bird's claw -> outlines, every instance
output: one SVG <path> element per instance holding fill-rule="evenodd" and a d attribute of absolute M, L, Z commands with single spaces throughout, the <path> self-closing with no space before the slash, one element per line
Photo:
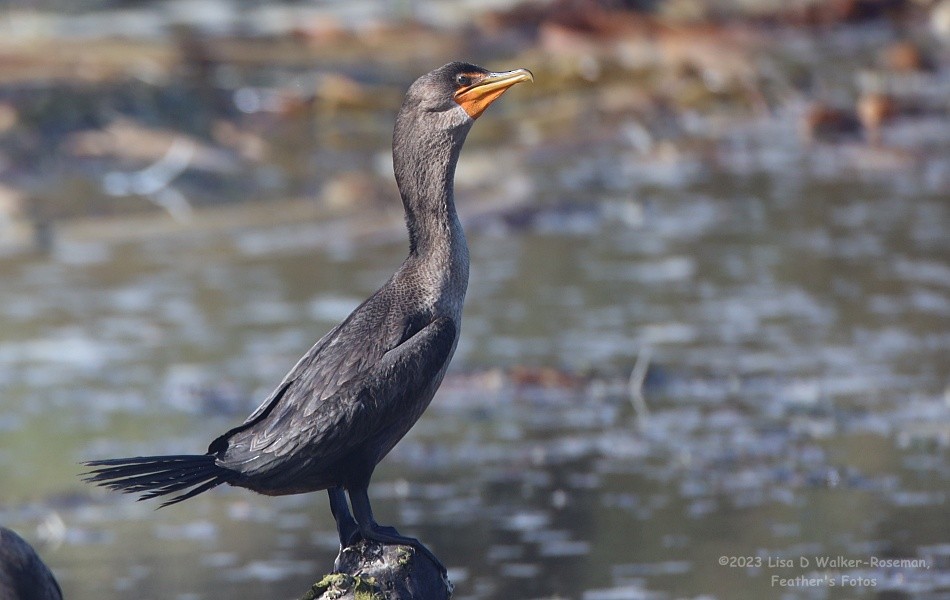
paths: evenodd
<path fill-rule="evenodd" d="M 362 539 L 371 540 L 386 544 L 405 545 L 410 547 L 426 556 L 440 571 L 442 576 L 446 576 L 447 570 L 443 563 L 423 544 L 418 539 L 402 535 L 393 527 L 387 526 L 382 526 L 373 522 L 371 528 L 363 528 L 359 533 Z"/>

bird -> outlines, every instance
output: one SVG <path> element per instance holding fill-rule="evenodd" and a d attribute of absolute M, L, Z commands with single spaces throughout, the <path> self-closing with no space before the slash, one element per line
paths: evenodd
<path fill-rule="evenodd" d="M 0 526 L 0 599 L 7 600 L 62 600 L 61 589 L 50 570 L 30 545 L 11 529 Z"/>
<path fill-rule="evenodd" d="M 466 62 L 452 62 L 423 75 L 410 85 L 395 120 L 392 149 L 395 178 L 404 207 L 409 241 L 409 254 L 388 281 L 310 348 L 263 402 L 243 423 L 213 440 L 205 454 L 136 457 L 85 461 L 85 480 L 120 492 L 140 494 L 139 500 L 169 496 L 159 508 L 181 502 L 225 483 L 267 495 L 286 495 L 326 490 L 342 550 L 362 540 L 411 546 L 429 557 L 444 572 L 444 565 L 420 542 L 374 520 L 367 489 L 376 466 L 421 417 L 440 385 L 457 346 L 469 274 L 469 252 L 454 200 L 454 175 L 462 146 L 475 120 L 512 85 L 535 80 L 529 69 L 494 72 Z"/>

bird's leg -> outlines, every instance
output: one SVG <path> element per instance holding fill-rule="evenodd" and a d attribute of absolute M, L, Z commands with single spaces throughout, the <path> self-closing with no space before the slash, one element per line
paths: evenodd
<path fill-rule="evenodd" d="M 446 568 L 436 556 L 417 539 L 399 534 L 395 528 L 378 525 L 374 519 L 368 496 L 367 486 L 348 488 L 350 500 L 361 537 L 366 540 L 371 540 L 386 544 L 408 545 L 423 553 L 445 574 Z"/>
<path fill-rule="evenodd" d="M 339 487 L 332 487 L 328 489 L 331 512 L 336 522 L 338 532 L 340 541 L 341 550 L 355 544 L 360 538 L 359 528 L 350 511 L 343 488 Z"/>

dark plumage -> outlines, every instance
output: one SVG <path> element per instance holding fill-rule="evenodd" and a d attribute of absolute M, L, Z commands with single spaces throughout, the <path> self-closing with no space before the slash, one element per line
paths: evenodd
<path fill-rule="evenodd" d="M 143 494 L 140 499 L 176 494 L 161 506 L 176 503 L 224 483 L 271 495 L 295 494 L 327 489 L 343 547 L 363 538 L 388 543 L 408 543 L 428 552 L 415 540 L 374 522 L 366 490 L 375 466 L 409 430 L 429 404 L 456 349 L 468 279 L 469 259 L 465 237 L 454 206 L 453 187 L 455 168 L 463 142 L 476 117 L 512 84 L 533 79 L 526 69 L 494 74 L 474 65 L 453 62 L 421 77 L 410 87 L 396 119 L 393 140 L 394 171 L 405 209 L 410 243 L 409 255 L 391 278 L 305 354 L 273 392 L 245 422 L 212 441 L 206 455 L 144 457 L 91 461 L 87 480 L 124 492 Z M 349 493 L 352 516 L 343 493 Z"/>
<path fill-rule="evenodd" d="M 13 531 L 0 525 L 0 600 L 62 600 L 61 590 L 53 575 L 31 546 Z"/>

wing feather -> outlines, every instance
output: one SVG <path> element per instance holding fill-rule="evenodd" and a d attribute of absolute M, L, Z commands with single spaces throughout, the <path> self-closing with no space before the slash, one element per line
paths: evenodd
<path fill-rule="evenodd" d="M 362 370 L 358 376 L 351 378 L 329 397 L 292 411 L 287 407 L 275 418 L 273 413 L 258 424 L 240 432 L 234 437 L 219 463 L 249 475 L 259 476 L 271 472 L 282 479 L 296 477 L 302 473 L 330 469 L 335 462 L 364 447 L 368 441 L 378 437 L 386 452 L 407 431 L 424 410 L 444 372 L 455 346 L 457 329 L 450 318 L 439 318 Z"/>

